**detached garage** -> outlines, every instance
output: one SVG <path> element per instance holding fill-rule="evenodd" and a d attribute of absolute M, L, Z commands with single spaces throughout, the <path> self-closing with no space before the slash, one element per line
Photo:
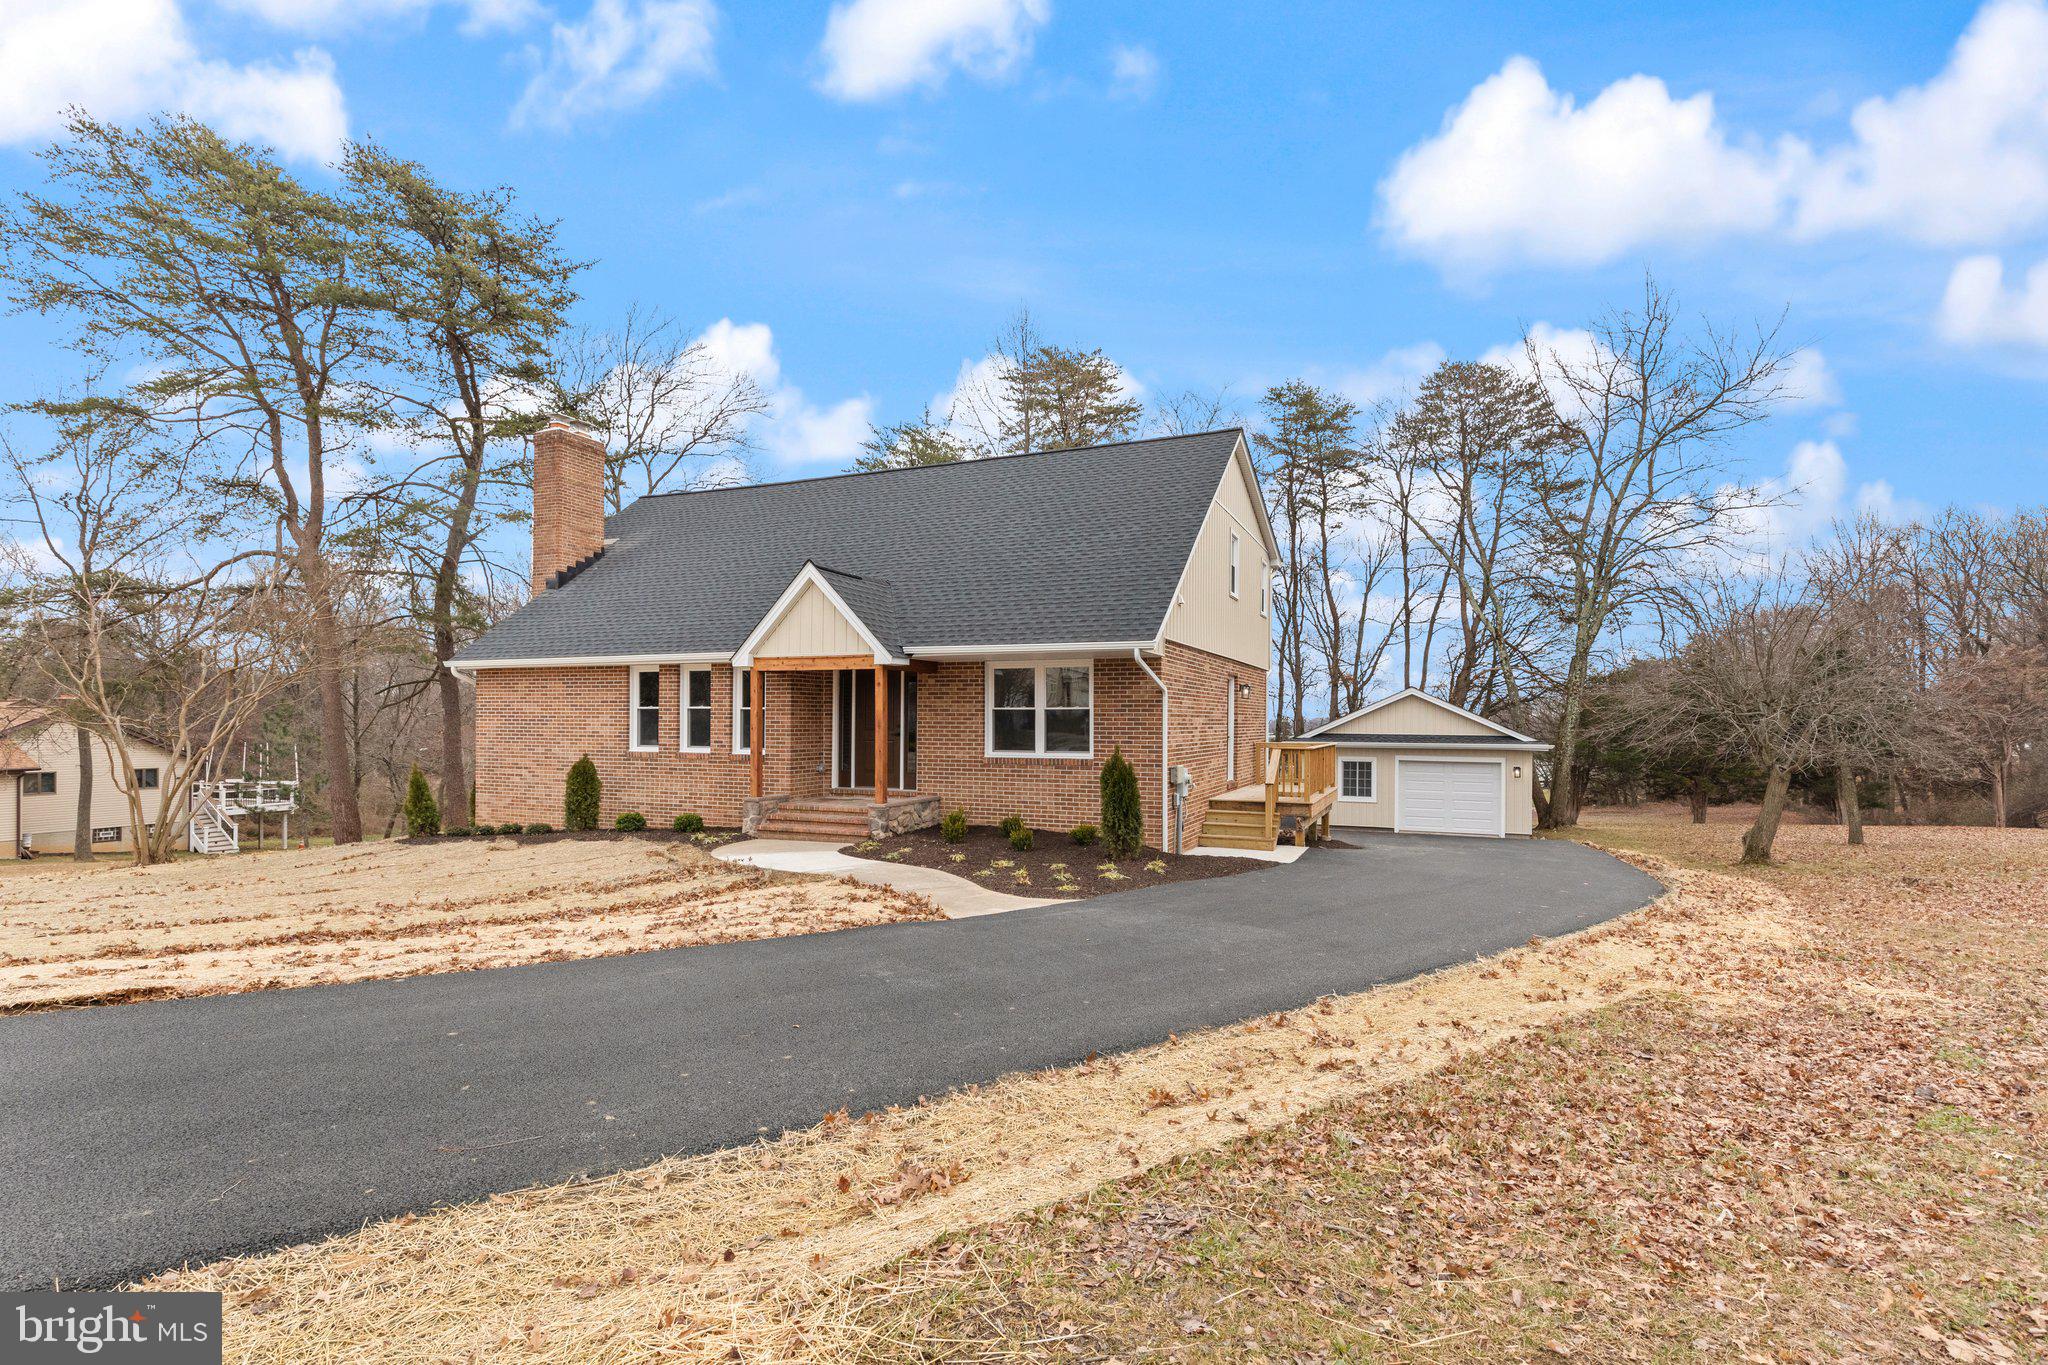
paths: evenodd
<path fill-rule="evenodd" d="M 1338 748 L 1338 798 L 1330 816 L 1333 827 L 1492 837 L 1532 833 L 1534 762 L 1549 745 L 1412 688 L 1306 733 L 1302 738 L 1332 741 Z"/>

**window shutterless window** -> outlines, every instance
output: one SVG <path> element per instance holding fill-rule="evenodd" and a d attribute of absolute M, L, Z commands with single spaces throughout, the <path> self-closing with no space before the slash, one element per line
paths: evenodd
<path fill-rule="evenodd" d="M 1229 559 L 1228 582 L 1230 597 L 1237 598 L 1240 594 L 1241 562 L 1241 537 L 1232 530 L 1229 541 Z"/>
<path fill-rule="evenodd" d="M 1092 664 L 1037 665 L 990 664 L 987 677 L 987 748 L 992 755 L 1087 756 L 1092 750 Z"/>
<path fill-rule="evenodd" d="M 146 767 L 135 769 L 136 785 L 138 790 L 158 789 L 160 782 L 160 776 L 159 769 L 155 767 Z"/>
<path fill-rule="evenodd" d="M 753 720 L 752 695 L 752 670 L 737 668 L 734 672 L 733 733 L 732 745 L 734 754 L 750 754 L 752 750 Z"/>
<path fill-rule="evenodd" d="M 1360 800 L 1375 800 L 1375 760 L 1368 758 L 1345 758 L 1340 762 L 1340 791 L 1343 799 Z"/>
<path fill-rule="evenodd" d="M 681 701 L 682 705 L 681 728 L 683 751 L 708 752 L 711 746 L 712 722 L 712 674 L 710 669 L 684 669 L 682 673 Z"/>
<path fill-rule="evenodd" d="M 638 751 L 652 750 L 658 747 L 660 698 L 660 678 L 658 666 L 634 668 L 632 673 L 631 748 Z"/>
<path fill-rule="evenodd" d="M 22 780 L 22 790 L 24 794 L 31 795 L 55 794 L 57 790 L 56 773 L 52 771 L 42 771 L 26 774 Z"/>

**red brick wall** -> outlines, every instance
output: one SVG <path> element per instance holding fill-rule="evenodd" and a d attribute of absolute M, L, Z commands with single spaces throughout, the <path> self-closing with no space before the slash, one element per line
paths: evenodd
<path fill-rule="evenodd" d="M 624 667 L 479 670 L 476 676 L 476 765 L 479 821 L 560 823 L 566 770 L 582 753 L 590 753 L 604 785 L 600 819 L 607 825 L 623 810 L 637 810 L 664 828 L 681 812 L 697 812 L 713 825 L 737 826 L 749 785 L 748 758 L 731 752 L 732 671 L 713 666 L 712 754 L 678 752 L 680 670 L 672 664 L 661 669 L 660 748 L 638 753 L 629 748 L 629 670 Z M 918 676 L 919 788 L 982 825 L 1018 813 L 1036 827 L 1059 830 L 1099 820 L 1100 765 L 1118 745 L 1137 773 L 1148 844 L 1160 843 L 1159 692 L 1130 659 L 1111 657 L 1094 661 L 1094 753 L 1087 758 L 993 758 L 986 756 L 984 664 L 951 662 Z M 1233 672 L 1254 689 L 1239 705 L 1239 783 L 1250 782 L 1256 743 L 1262 736 L 1266 679 L 1254 669 L 1170 642 L 1162 670 L 1172 690 L 1172 758 L 1193 768 L 1197 784 L 1186 827 L 1187 846 L 1194 847 L 1207 799 L 1224 786 L 1225 678 Z M 818 795 L 829 780 L 831 675 L 824 673 L 768 673 L 766 677 L 769 742 L 764 758 L 764 789 L 770 794 Z"/>
<path fill-rule="evenodd" d="M 533 436 L 534 474 L 531 586 L 534 593 L 543 592 L 547 577 L 598 552 L 603 546 L 604 520 L 603 497 L 605 448 L 601 442 L 566 425 L 550 425 Z"/>
<path fill-rule="evenodd" d="M 1250 685 L 1250 695 L 1236 700 L 1236 786 L 1257 782 L 1261 776 L 1255 769 L 1259 742 L 1263 739 L 1266 710 L 1266 674 L 1260 669 L 1175 642 L 1167 642 L 1164 672 L 1172 697 L 1170 747 L 1171 761 L 1189 768 L 1195 782 L 1183 816 L 1183 846 L 1189 849 L 1196 847 L 1209 800 L 1229 787 L 1226 753 L 1229 731 L 1227 704 L 1236 684 Z"/>

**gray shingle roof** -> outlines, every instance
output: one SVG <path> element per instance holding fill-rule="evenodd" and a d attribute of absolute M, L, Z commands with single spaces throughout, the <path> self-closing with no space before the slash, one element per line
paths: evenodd
<path fill-rule="evenodd" d="M 810 560 L 890 648 L 1127 642 L 1156 636 L 1206 513 L 1242 433 L 1231 430 L 927 467 L 646 497 L 607 520 L 607 551 L 563 586 L 543 593 L 461 651 L 459 664 L 533 658 L 635 657 L 733 652 Z"/>

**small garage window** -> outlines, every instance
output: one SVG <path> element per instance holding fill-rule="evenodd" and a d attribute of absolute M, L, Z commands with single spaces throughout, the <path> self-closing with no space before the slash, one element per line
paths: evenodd
<path fill-rule="evenodd" d="M 1376 759 L 1368 758 L 1345 758 L 1340 761 L 1340 790 L 1343 800 L 1375 800 Z"/>

